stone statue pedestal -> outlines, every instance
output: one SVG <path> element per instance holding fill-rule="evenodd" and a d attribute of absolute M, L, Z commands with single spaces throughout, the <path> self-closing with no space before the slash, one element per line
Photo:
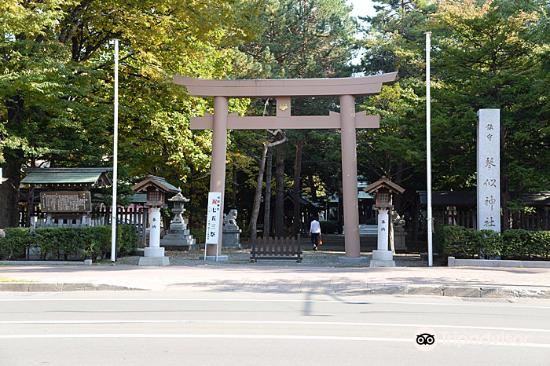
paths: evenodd
<path fill-rule="evenodd" d="M 406 243 L 406 232 L 404 227 L 402 226 L 398 226 L 396 225 L 394 229 L 394 235 L 395 249 L 398 250 L 406 251 L 407 250 Z"/>
<path fill-rule="evenodd" d="M 236 230 L 227 231 L 224 227 L 222 241 L 222 246 L 225 248 L 241 248 L 240 241 L 240 234 L 241 230 L 240 229 L 235 231 Z"/>
<path fill-rule="evenodd" d="M 241 230 L 236 222 L 237 213 L 237 209 L 231 209 L 227 215 L 224 214 L 223 230 L 222 243 L 222 247 L 229 248 L 241 248 L 240 241 L 240 236 Z"/>

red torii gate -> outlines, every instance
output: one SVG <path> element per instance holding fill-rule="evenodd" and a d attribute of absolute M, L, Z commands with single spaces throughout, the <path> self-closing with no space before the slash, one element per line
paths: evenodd
<path fill-rule="evenodd" d="M 225 182 L 225 173 L 227 129 L 341 129 L 342 172 L 345 248 L 347 259 L 360 258 L 360 247 L 357 190 L 357 173 L 356 128 L 378 128 L 380 119 L 379 115 L 368 115 L 364 112 L 355 113 L 355 96 L 379 94 L 382 84 L 397 80 L 397 72 L 373 76 L 352 78 L 310 79 L 219 80 L 209 80 L 175 76 L 174 82 L 187 88 L 188 93 L 193 96 L 214 97 L 214 115 L 191 118 L 191 129 L 213 129 L 213 135 L 210 192 L 222 192 L 222 213 L 223 209 Z M 339 96 L 340 106 L 340 113 L 330 112 L 328 116 L 292 116 L 291 98 L 298 96 Z M 276 116 L 257 117 L 259 116 L 241 117 L 235 114 L 228 114 L 228 101 L 229 97 L 272 97 L 276 99 L 277 105 Z M 222 229 L 220 225 L 219 243 L 208 247 L 208 256 L 214 256 L 221 253 L 221 245 Z"/>

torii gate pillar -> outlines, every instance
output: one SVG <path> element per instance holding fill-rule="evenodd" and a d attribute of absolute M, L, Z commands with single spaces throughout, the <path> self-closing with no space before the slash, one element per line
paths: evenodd
<path fill-rule="evenodd" d="M 226 163 L 227 133 L 228 111 L 228 98 L 217 96 L 214 99 L 214 118 L 213 131 L 212 154 L 211 167 L 210 188 L 210 192 L 221 192 L 222 196 L 221 203 L 221 212 L 224 213 L 224 199 L 225 185 Z M 221 240 L 219 245 L 208 245 L 206 256 L 220 256 L 221 246 Z M 223 225 L 219 224 L 218 238 L 222 239 Z"/>
<path fill-rule="evenodd" d="M 344 227 L 345 247 L 346 257 L 355 258 L 360 256 L 360 247 L 359 224 L 358 210 L 357 187 L 357 163 L 356 140 L 355 107 L 355 101 L 353 96 L 349 95 L 340 96 L 341 141 L 342 165 L 343 211 L 344 209 Z"/>

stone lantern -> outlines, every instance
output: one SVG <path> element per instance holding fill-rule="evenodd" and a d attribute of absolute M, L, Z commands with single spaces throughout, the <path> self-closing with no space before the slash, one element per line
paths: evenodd
<path fill-rule="evenodd" d="M 146 206 L 149 208 L 150 226 L 149 246 L 144 249 L 144 257 L 140 257 L 139 265 L 169 265 L 169 258 L 164 255 L 165 249 L 160 247 L 160 235 L 161 221 L 160 208 L 165 206 L 165 195 L 168 193 L 178 193 L 179 191 L 176 187 L 170 184 L 163 178 L 151 175 L 149 175 L 142 181 L 134 185 L 133 190 L 136 192 L 145 192 L 147 197 Z"/>
<path fill-rule="evenodd" d="M 381 179 L 371 184 L 364 189 L 368 192 L 375 194 L 375 206 L 378 211 L 378 227 L 377 250 L 373 250 L 370 265 L 372 267 L 392 267 L 396 265 L 393 259 L 393 252 L 388 249 L 389 233 L 390 228 L 389 223 L 390 218 L 389 213 L 392 207 L 392 194 L 397 193 L 401 194 L 405 189 L 392 182 L 386 177 L 382 177 Z"/>
<path fill-rule="evenodd" d="M 181 190 L 177 194 L 168 200 L 173 205 L 172 210 L 174 216 L 171 221 L 168 233 L 163 238 L 161 241 L 161 245 L 167 247 L 175 247 L 191 249 L 196 245 L 196 241 L 192 236 L 189 229 L 187 227 L 187 223 L 182 214 L 185 212 L 184 204 L 189 202 L 190 200 L 182 195 Z"/>

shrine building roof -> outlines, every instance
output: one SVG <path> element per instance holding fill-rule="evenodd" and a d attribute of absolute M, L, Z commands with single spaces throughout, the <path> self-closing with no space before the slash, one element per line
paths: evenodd
<path fill-rule="evenodd" d="M 92 185 L 96 184 L 109 185 L 111 182 L 107 175 L 108 172 L 112 171 L 112 168 L 34 168 L 28 170 L 26 176 L 21 182 L 21 184 L 37 185 L 66 185 L 71 184 Z"/>

